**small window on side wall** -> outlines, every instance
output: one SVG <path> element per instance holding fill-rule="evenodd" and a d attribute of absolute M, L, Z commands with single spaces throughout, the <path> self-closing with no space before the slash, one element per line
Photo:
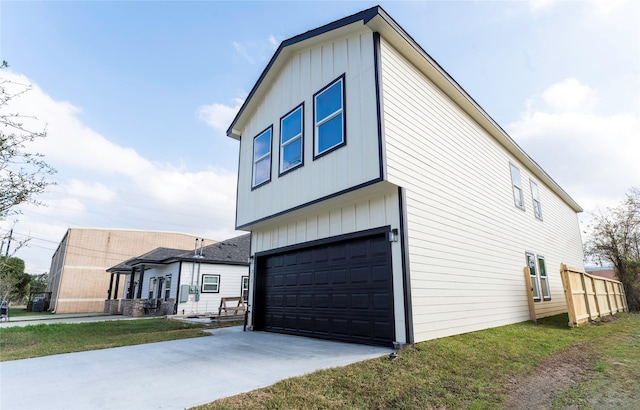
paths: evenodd
<path fill-rule="evenodd" d="M 254 138 L 253 143 L 253 155 L 252 188 L 255 188 L 270 181 L 271 177 L 271 145 L 272 127 L 269 127 Z"/>
<path fill-rule="evenodd" d="M 540 280 L 541 284 L 543 300 L 548 301 L 546 300 L 551 300 L 550 288 L 547 274 L 546 269 L 544 257 L 540 256 L 537 257 L 540 276 Z"/>
<path fill-rule="evenodd" d="M 207 274 L 202 276 L 202 282 L 201 293 L 218 293 L 219 289 L 220 275 L 209 275 Z"/>
<path fill-rule="evenodd" d="M 249 291 L 249 276 L 242 276 L 241 281 L 241 295 L 244 300 L 245 303 L 248 303 Z"/>
<path fill-rule="evenodd" d="M 531 253 L 526 253 L 526 259 L 529 270 L 530 277 L 533 294 L 534 301 L 541 301 L 540 291 L 540 287 L 537 273 L 535 255 Z"/>
<path fill-rule="evenodd" d="M 531 191 L 533 204 L 533 208 L 535 216 L 537 219 L 542 220 L 542 214 L 540 201 L 538 187 L 536 183 L 532 180 L 530 180 Z"/>
<path fill-rule="evenodd" d="M 525 209 L 523 191 L 521 181 L 520 170 L 514 165 L 510 163 L 512 185 L 515 205 L 519 208 L 523 210 Z"/>
<path fill-rule="evenodd" d="M 330 84 L 314 95 L 314 159 L 342 146 L 346 144 L 344 97 L 344 74 L 342 76 Z"/>
<path fill-rule="evenodd" d="M 304 103 L 283 117 L 280 122 L 280 175 L 303 164 L 303 145 L 304 123 L 303 119 L 304 115 Z"/>

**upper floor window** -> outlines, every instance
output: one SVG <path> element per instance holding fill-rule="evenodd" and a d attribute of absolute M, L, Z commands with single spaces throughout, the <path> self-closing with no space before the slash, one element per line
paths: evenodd
<path fill-rule="evenodd" d="M 202 293 L 218 293 L 219 289 L 220 275 L 212 275 L 206 274 L 202 276 L 202 285 L 201 289 Z"/>
<path fill-rule="evenodd" d="M 271 180 L 271 143 L 272 127 L 271 126 L 254 138 L 253 145 L 253 178 L 252 187 L 254 188 Z"/>
<path fill-rule="evenodd" d="M 520 171 L 517 167 L 510 163 L 511 173 L 511 177 L 513 189 L 514 200 L 515 204 L 518 208 L 525 209 L 523 193 L 523 188 L 522 190 Z"/>
<path fill-rule="evenodd" d="M 280 122 L 280 173 L 283 173 L 303 164 L 303 131 L 304 103 L 283 117 Z"/>
<path fill-rule="evenodd" d="M 539 196 L 538 187 L 536 183 L 532 180 L 530 180 L 531 191 L 533 203 L 533 207 L 534 213 L 536 218 L 542 220 L 542 214 L 540 201 Z"/>
<path fill-rule="evenodd" d="M 346 143 L 345 132 L 344 87 L 344 75 L 314 95 L 314 159 L 324 154 L 345 144 Z"/>

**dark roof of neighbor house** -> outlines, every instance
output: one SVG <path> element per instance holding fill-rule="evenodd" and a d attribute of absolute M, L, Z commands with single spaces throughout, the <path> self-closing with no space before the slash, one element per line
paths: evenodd
<path fill-rule="evenodd" d="M 436 85 L 485 129 L 503 146 L 526 165 L 576 212 L 583 212 L 582 208 L 517 144 L 495 120 L 468 94 L 456 80 L 452 77 L 380 6 L 375 6 L 370 8 L 285 40 L 280 45 L 263 71 L 247 97 L 227 130 L 227 136 L 239 140 L 241 136 L 241 131 L 235 127 L 240 123 L 240 129 L 245 118 L 245 112 L 252 111 L 261 99 L 256 97 L 262 96 L 275 75 L 272 70 L 276 71 L 286 59 L 287 55 L 306 41 L 359 22 L 371 28 L 372 31 L 380 33 L 388 40 L 402 49 L 407 58 L 421 70 L 428 73 Z"/>
<path fill-rule="evenodd" d="M 203 263 L 218 264 L 249 265 L 248 260 L 250 253 L 250 234 L 247 234 L 222 241 L 193 250 L 185 251 L 184 249 L 158 248 L 136 257 L 132 258 L 110 268 L 106 271 L 114 273 L 122 272 L 129 273 L 133 267 L 145 264 L 151 265 L 158 264 L 168 264 L 181 261 L 195 261 Z"/>

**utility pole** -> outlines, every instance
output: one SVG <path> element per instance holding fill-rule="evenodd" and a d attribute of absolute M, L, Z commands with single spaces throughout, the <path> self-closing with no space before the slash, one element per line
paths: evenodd
<path fill-rule="evenodd" d="M 7 247 L 6 251 L 5 256 L 8 256 L 9 252 L 9 250 L 11 242 L 13 230 L 13 228 L 11 228 L 8 239 Z M 1 253 L 1 249 L 0 251 Z"/>

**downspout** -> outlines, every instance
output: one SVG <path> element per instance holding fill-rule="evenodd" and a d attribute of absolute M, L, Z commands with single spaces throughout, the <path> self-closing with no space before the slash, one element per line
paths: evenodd
<path fill-rule="evenodd" d="M 178 271 L 177 280 L 176 287 L 177 285 L 176 292 L 176 296 L 174 305 L 173 314 L 177 314 L 177 311 L 180 298 L 181 284 L 181 277 L 183 260 L 179 262 L 179 267 Z"/>

